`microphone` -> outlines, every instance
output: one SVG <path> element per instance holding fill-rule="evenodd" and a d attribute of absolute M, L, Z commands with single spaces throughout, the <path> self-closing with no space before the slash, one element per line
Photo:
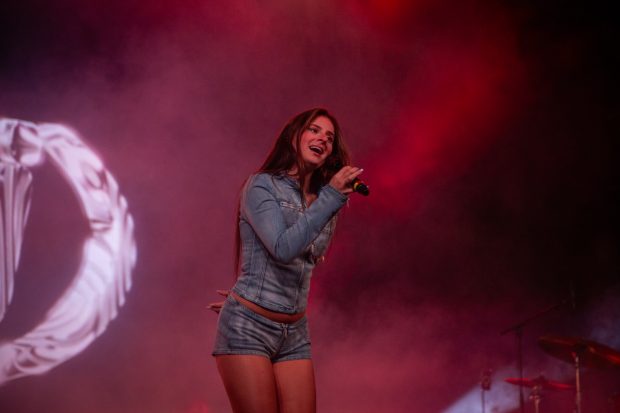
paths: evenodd
<path fill-rule="evenodd" d="M 358 193 L 364 196 L 368 196 L 370 192 L 367 184 L 357 177 L 351 182 L 350 186 L 352 187 L 353 191 Z M 340 160 L 334 160 L 329 163 L 328 168 L 334 171 L 340 170 L 343 166 Z"/>
<path fill-rule="evenodd" d="M 356 177 L 351 184 L 353 191 L 358 193 L 364 196 L 368 196 L 370 192 L 368 187 L 363 181 Z"/>

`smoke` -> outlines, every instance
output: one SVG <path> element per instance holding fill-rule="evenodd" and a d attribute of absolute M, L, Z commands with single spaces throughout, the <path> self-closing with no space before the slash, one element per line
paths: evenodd
<path fill-rule="evenodd" d="M 327 260 L 314 274 L 309 311 L 320 411 L 444 412 L 466 395 L 475 395 L 483 368 L 495 370 L 493 393 L 505 374 L 515 375 L 515 338 L 498 332 L 566 297 L 570 278 L 576 281 L 578 297 L 596 302 L 617 272 L 617 236 L 609 224 L 615 204 L 610 176 L 615 164 L 608 126 L 612 118 L 604 80 L 609 78 L 602 35 L 610 27 L 591 11 L 527 4 L 510 6 L 473 1 L 444 5 L 422 2 L 229 1 L 225 2 L 80 2 L 65 0 L 52 5 L 28 4 L 11 6 L 12 23 L 1 25 L 6 34 L 0 80 L 0 114 L 30 120 L 60 121 L 77 129 L 117 179 L 134 215 L 139 257 L 128 301 L 107 332 L 79 357 L 42 377 L 13 382 L 0 392 L 0 405 L 11 411 L 174 412 L 230 409 L 210 354 L 216 319 L 204 306 L 218 298 L 213 290 L 231 286 L 234 207 L 243 180 L 261 163 L 279 129 L 291 115 L 322 104 L 336 114 L 372 194 L 367 198 L 353 196 L 341 219 Z M 45 306 L 32 302 L 37 276 L 59 259 L 57 273 L 69 273 L 82 232 L 71 195 L 46 175 L 34 179 L 35 198 L 25 244 L 42 251 L 52 230 L 59 238 L 43 260 L 31 249 L 7 318 L 3 338 L 33 322 Z M 544 372 L 551 379 L 570 379 L 570 369 L 537 349 L 536 338 L 547 332 L 586 336 L 615 347 L 614 291 L 587 317 L 556 310 L 528 326 L 524 333 L 526 376 Z M 50 277 L 47 283 L 65 285 L 71 280 Z M 602 54 L 596 69 L 587 63 Z M 78 383 L 84 391 L 67 395 Z M 38 310 L 21 313 L 32 304 Z"/>

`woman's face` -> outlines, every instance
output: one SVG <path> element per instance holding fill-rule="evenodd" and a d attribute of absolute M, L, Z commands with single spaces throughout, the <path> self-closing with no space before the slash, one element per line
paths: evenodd
<path fill-rule="evenodd" d="M 329 118 L 323 116 L 319 116 L 311 122 L 307 129 L 301 134 L 299 152 L 306 166 L 315 169 L 323 165 L 328 156 L 332 153 L 332 148 L 335 137 L 334 127 Z"/>

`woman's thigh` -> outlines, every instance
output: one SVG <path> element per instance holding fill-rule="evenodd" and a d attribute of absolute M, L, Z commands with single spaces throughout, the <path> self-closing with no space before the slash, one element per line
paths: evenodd
<path fill-rule="evenodd" d="M 273 365 L 273 370 L 275 377 L 280 413 L 312 413 L 316 412 L 316 394 L 313 364 L 311 359 L 303 359 L 278 362 Z"/>
<path fill-rule="evenodd" d="M 266 357 L 254 355 L 222 355 L 216 357 L 216 363 L 234 412 L 239 413 L 278 413 L 278 404 L 274 369 L 270 360 Z"/>

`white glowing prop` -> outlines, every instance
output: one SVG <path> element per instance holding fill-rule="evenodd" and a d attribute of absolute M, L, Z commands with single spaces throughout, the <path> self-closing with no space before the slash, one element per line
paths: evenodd
<path fill-rule="evenodd" d="M 14 276 L 20 256 L 23 232 L 30 204 L 30 193 L 32 174 L 24 167 L 4 159 L 4 152 L 0 152 L 0 182 L 2 186 L 0 190 L 0 297 L 0 321 L 2 320 L 12 297 Z"/>
<path fill-rule="evenodd" d="M 10 380 L 29 375 L 42 374 L 79 353 L 104 331 L 110 321 L 116 317 L 119 307 L 123 305 L 126 292 L 131 288 L 131 272 L 135 264 L 137 252 L 133 235 L 133 221 L 128 211 L 126 201 L 119 192 L 117 183 L 93 151 L 89 149 L 75 133 L 66 127 L 56 124 L 39 124 L 11 119 L 0 119 L 0 195 L 0 322 L 11 299 L 15 272 L 18 265 L 23 232 L 29 209 L 32 176 L 28 168 L 39 165 L 48 157 L 61 172 L 76 194 L 90 227 L 91 234 L 84 243 L 82 261 L 70 286 L 48 311 L 43 321 L 26 334 L 10 342 L 0 343 L 0 385 Z"/>

